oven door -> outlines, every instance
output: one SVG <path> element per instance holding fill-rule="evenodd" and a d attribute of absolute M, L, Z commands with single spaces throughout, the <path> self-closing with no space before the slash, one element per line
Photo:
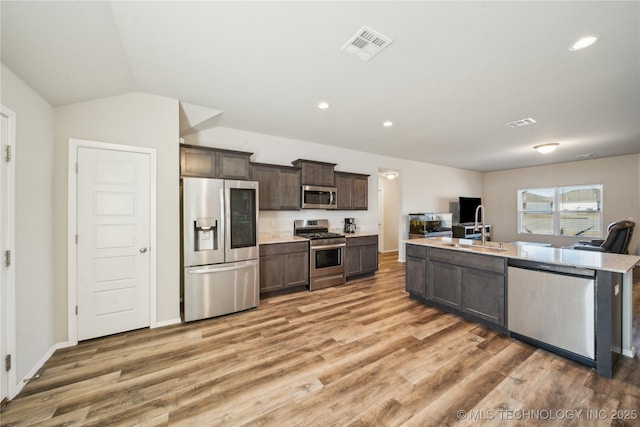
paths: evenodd
<path fill-rule="evenodd" d="M 334 244 L 323 246 L 311 246 L 310 251 L 310 275 L 312 278 L 335 274 L 339 274 L 344 273 L 344 253 L 346 246 L 345 242 L 340 244 Z"/>

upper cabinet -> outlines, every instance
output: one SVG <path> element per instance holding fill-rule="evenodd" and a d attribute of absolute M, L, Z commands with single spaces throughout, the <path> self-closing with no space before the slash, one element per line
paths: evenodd
<path fill-rule="evenodd" d="M 336 164 L 302 159 L 292 161 L 293 166 L 287 166 L 249 162 L 252 153 L 185 144 L 180 144 L 180 177 L 198 177 L 257 181 L 259 185 L 259 210 L 301 210 L 301 186 L 306 185 L 337 187 L 337 210 L 368 210 L 368 175 L 334 171 Z"/>
<path fill-rule="evenodd" d="M 337 209 L 348 210 L 368 210 L 368 179 L 369 175 L 341 172 L 335 171 L 335 185 L 337 189 Z"/>
<path fill-rule="evenodd" d="M 180 144 L 180 175 L 187 177 L 200 177 L 230 179 L 245 180 L 250 180 L 250 169 L 249 164 L 251 153 L 237 151 L 217 149 L 206 147 Z"/>
<path fill-rule="evenodd" d="M 334 168 L 337 164 L 314 161 L 310 160 L 299 159 L 292 162 L 294 166 L 301 169 L 301 185 L 330 186 L 334 186 Z"/>
<path fill-rule="evenodd" d="M 301 171 L 299 168 L 275 165 L 256 163 L 251 163 L 251 179 L 258 182 L 260 190 L 259 195 L 259 206 L 260 210 L 300 210 L 301 185 Z"/>

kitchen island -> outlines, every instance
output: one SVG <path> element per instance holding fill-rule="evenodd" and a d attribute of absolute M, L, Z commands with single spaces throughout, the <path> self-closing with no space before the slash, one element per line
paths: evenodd
<path fill-rule="evenodd" d="M 631 345 L 631 291 L 633 267 L 640 261 L 638 256 L 622 255 L 527 245 L 502 244 L 491 242 L 484 246 L 475 241 L 453 238 L 426 238 L 406 241 L 406 289 L 411 297 L 426 304 L 460 316 L 595 368 L 599 374 L 610 377 L 620 354 L 633 357 L 634 351 Z"/>

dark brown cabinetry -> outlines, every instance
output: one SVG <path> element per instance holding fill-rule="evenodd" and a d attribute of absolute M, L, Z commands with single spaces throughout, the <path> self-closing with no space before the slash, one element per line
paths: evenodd
<path fill-rule="evenodd" d="M 293 165 L 301 169 L 301 184 L 304 185 L 327 186 L 334 186 L 334 168 L 337 164 L 301 159 L 299 159 L 292 162 Z"/>
<path fill-rule="evenodd" d="M 378 268 L 378 235 L 373 236 L 349 237 L 346 240 L 346 250 L 345 267 L 347 279 L 353 277 L 365 275 L 374 273 Z"/>
<path fill-rule="evenodd" d="M 304 287 L 308 285 L 309 281 L 309 245 L 307 241 L 294 242 L 267 244 L 260 245 L 260 288 L 261 292 L 266 292 L 279 291 L 295 287 Z"/>
<path fill-rule="evenodd" d="M 405 290 L 412 295 L 420 297 L 422 299 L 426 299 L 427 289 L 427 248 L 425 247 L 414 245 L 406 245 Z"/>
<path fill-rule="evenodd" d="M 472 320 L 504 330 L 506 326 L 505 315 L 506 258 L 430 247 L 415 246 L 408 244 L 407 249 L 407 259 L 406 290 L 411 294 L 427 301 L 438 307 L 464 316 Z"/>
<path fill-rule="evenodd" d="M 352 210 L 368 210 L 368 179 L 369 175 L 341 172 L 335 172 L 335 185 L 337 189 L 337 209 Z"/>
<path fill-rule="evenodd" d="M 275 165 L 256 163 L 251 163 L 251 179 L 259 183 L 260 210 L 300 210 L 301 185 L 301 172 L 299 168 Z"/>
<path fill-rule="evenodd" d="M 245 180 L 250 180 L 249 160 L 252 153 L 243 152 L 182 144 L 180 146 L 180 175 L 186 177 L 200 177 L 230 179 Z"/>
<path fill-rule="evenodd" d="M 461 309 L 462 281 L 461 268 L 451 264 L 434 261 L 430 261 L 428 265 L 428 276 L 427 281 L 430 285 L 427 291 L 427 298 L 432 301 L 447 305 L 457 309 Z"/>

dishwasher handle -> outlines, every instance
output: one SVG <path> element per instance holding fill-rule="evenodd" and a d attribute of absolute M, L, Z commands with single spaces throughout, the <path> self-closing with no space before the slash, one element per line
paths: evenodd
<path fill-rule="evenodd" d="M 533 261 L 515 260 L 509 260 L 508 264 L 510 267 L 527 269 L 529 270 L 546 272 L 554 274 L 558 274 L 579 277 L 595 278 L 595 270 L 587 268 L 575 267 L 562 265 L 543 263 Z"/>

